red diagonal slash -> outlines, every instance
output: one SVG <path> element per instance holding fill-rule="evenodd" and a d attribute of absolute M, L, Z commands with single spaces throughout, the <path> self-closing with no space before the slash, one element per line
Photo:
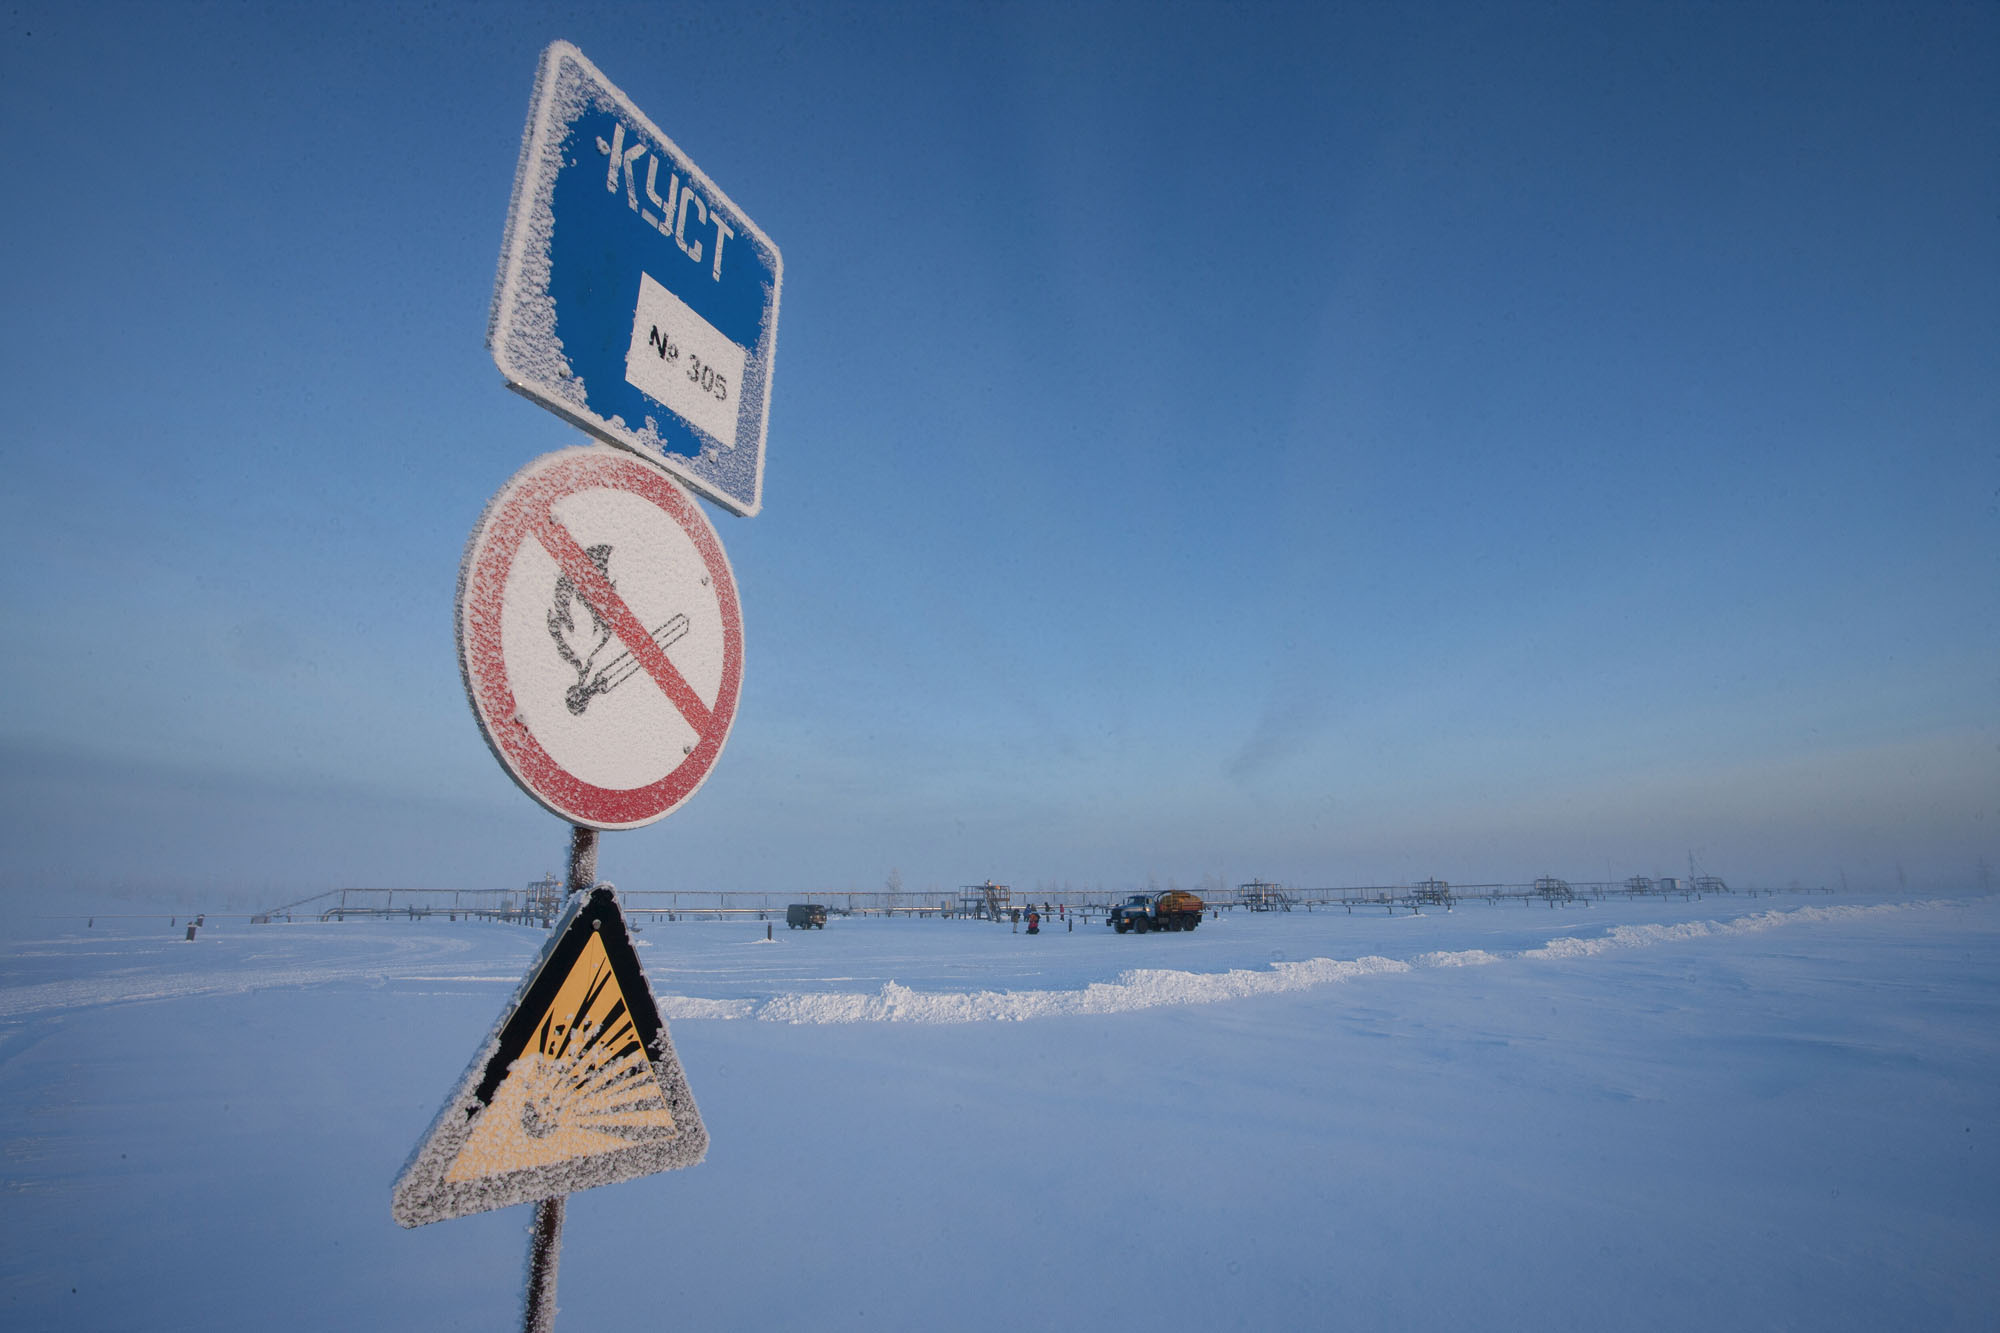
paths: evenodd
<path fill-rule="evenodd" d="M 710 710 L 705 705 L 577 541 L 546 509 L 535 535 L 577 589 L 620 638 L 627 649 L 700 736 L 706 736 L 712 721 Z"/>

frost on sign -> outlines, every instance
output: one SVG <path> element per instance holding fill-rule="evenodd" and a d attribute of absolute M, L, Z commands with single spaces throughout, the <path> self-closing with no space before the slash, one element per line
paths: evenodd
<path fill-rule="evenodd" d="M 575 895 L 548 945 L 395 1183 L 391 1213 L 406 1228 L 696 1164 L 706 1153 L 707 1135 L 611 890 Z"/>
<path fill-rule="evenodd" d="M 575 47 L 558 41 L 542 57 L 517 171 L 488 334 L 488 345 L 510 386 L 609 443 L 635 451 L 735 513 L 750 515 L 759 509 L 782 262 L 772 241 Z"/>
<path fill-rule="evenodd" d="M 740 695 L 743 665 L 743 621 L 732 574 L 719 540 L 696 502 L 663 472 L 619 450 L 594 445 L 546 455 L 520 470 L 490 503 L 466 549 L 456 607 L 461 671 L 477 723 L 490 748 L 516 782 L 545 808 L 573 823 L 601 829 L 635 828 L 663 817 L 691 798 L 714 766 L 730 731 Z"/>

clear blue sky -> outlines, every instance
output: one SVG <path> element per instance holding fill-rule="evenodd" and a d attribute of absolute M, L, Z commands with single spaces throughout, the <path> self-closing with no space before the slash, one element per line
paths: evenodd
<path fill-rule="evenodd" d="M 783 248 L 786 274 L 762 515 L 714 515 L 743 589 L 749 653 L 739 722 L 709 785 L 672 819 L 605 839 L 602 873 L 629 888 L 933 886 L 1273 878 L 1303 885 L 1684 873 L 1688 857 L 1737 882 L 1971 883 L 2000 857 L 2000 18 L 1992 4 L 1603 6 L 203 6 L 18 3 L 1 18 L 0 431 L 7 499 L 0 560 L 0 885 L 14 892 L 188 888 L 260 899 L 342 885 L 510 886 L 557 864 L 564 827 L 517 791 L 483 747 L 461 691 L 450 626 L 460 549 L 487 498 L 526 460 L 581 437 L 501 386 L 482 333 L 537 53 L 572 39 Z"/>

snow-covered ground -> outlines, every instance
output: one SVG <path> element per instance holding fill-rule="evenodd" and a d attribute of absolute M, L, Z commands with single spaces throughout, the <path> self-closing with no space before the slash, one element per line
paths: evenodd
<path fill-rule="evenodd" d="M 577 1195 L 568 1209 L 558 1329 L 1994 1328 L 2000 1302 L 2000 899 L 1739 898 L 1381 915 L 1232 915 L 1188 935 L 1115 936 L 1100 925 L 1027 936 L 985 922 L 840 920 L 811 933 L 743 921 L 643 923 L 642 951 L 714 1141 L 703 1166 Z M 517 1323 L 527 1208 L 402 1231 L 389 1220 L 389 1184 L 540 943 L 536 931 L 485 923 L 209 925 L 192 944 L 161 920 L 11 921 L 0 962 L 0 1327 L 27 1329 L 501 1329 Z"/>

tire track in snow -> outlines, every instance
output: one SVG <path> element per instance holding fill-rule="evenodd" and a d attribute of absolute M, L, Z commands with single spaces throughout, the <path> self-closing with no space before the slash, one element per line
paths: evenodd
<path fill-rule="evenodd" d="M 474 947 L 471 941 L 433 938 L 392 940 L 396 953 L 413 956 L 387 962 L 376 956 L 346 962 L 322 962 L 252 967 L 237 971 L 155 972 L 103 975 L 0 989 L 0 1022 L 106 1005 L 218 995 L 337 982 L 418 979 L 410 974 L 436 967 L 445 955 L 462 954 Z"/>
<path fill-rule="evenodd" d="M 721 1000 L 679 996 L 659 996 L 661 1010 L 668 1019 L 754 1020 L 808 1025 L 899 1022 L 938 1024 L 1029 1020 L 1070 1015 L 1122 1013 L 1172 1005 L 1202 1004 L 1310 989 L 1375 976 L 1435 968 L 1482 966 L 1517 960 L 1566 960 L 1710 937 L 1748 934 L 1791 925 L 1853 920 L 1879 914 L 1962 905 L 1952 900 L 1930 900 L 1916 903 L 1802 908 L 1762 912 L 1730 920 L 1612 927 L 1600 938 L 1559 937 L 1538 948 L 1510 954 L 1478 950 L 1423 953 L 1405 961 L 1372 955 L 1350 960 L 1319 958 L 1216 973 L 1134 968 L 1112 981 L 1069 990 L 920 992 L 890 980 L 877 993 L 787 993 L 764 1000 Z"/>

